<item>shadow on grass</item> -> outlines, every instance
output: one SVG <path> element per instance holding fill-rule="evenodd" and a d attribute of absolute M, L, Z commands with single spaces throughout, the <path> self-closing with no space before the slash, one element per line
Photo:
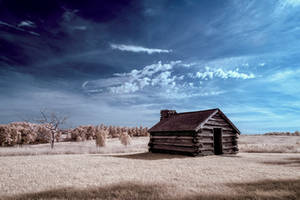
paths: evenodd
<path fill-rule="evenodd" d="M 40 192 L 23 194 L 12 196 L 0 197 L 1 200 L 14 200 L 35 199 L 94 199 L 115 199 L 113 200 L 122 199 L 126 200 L 133 199 L 161 199 L 160 195 L 161 193 L 161 187 L 154 185 L 146 185 L 136 184 L 128 182 L 129 183 L 123 183 L 105 187 L 99 187 L 81 188 L 69 187 L 58 189 L 48 190 Z"/>
<path fill-rule="evenodd" d="M 179 159 L 190 158 L 194 158 L 190 155 L 179 154 L 173 153 L 174 154 L 168 153 L 157 153 L 147 152 L 144 152 L 140 153 L 123 154 L 115 155 L 102 155 L 98 154 L 94 155 L 89 155 L 95 157 L 99 156 L 104 157 L 127 158 L 125 159 L 147 160 L 153 160 L 172 159 L 176 159 L 181 158 Z M 235 154 L 229 155 L 231 154 L 223 154 L 221 155 L 214 155 L 216 156 L 225 157 L 238 158 L 242 158 L 242 156 L 239 156 Z M 204 156 L 196 156 L 195 159 L 203 157 L 206 157 Z"/>
<path fill-rule="evenodd" d="M 231 200 L 245 199 L 252 200 L 269 200 L 273 199 L 278 200 L 285 200 L 300 199 L 300 180 L 265 180 L 263 181 L 255 182 L 235 183 L 225 184 L 225 186 L 232 188 L 234 192 L 232 193 L 225 193 L 221 195 L 217 194 L 210 194 L 204 195 L 200 193 L 199 194 L 187 195 L 181 194 L 176 187 L 170 187 L 170 185 L 155 184 L 155 185 L 127 182 L 105 187 L 77 188 L 72 187 L 70 188 L 66 188 L 56 189 L 33 193 L 29 193 L 12 196 L 0 197 L 0 199 L 7 200 L 39 199 L 94 199 L 123 200 L 136 199 L 159 200 L 166 199 L 183 200 L 187 199 L 194 200 L 222 200 L 226 199 Z M 224 185 L 220 185 L 220 188 L 223 189 Z"/>
<path fill-rule="evenodd" d="M 284 180 L 266 180 L 254 182 L 239 183 L 227 184 L 226 185 L 234 189 L 237 193 L 239 198 L 237 199 L 259 199 L 263 200 L 272 199 L 279 199 L 277 200 L 286 199 L 300 199 L 300 179 L 288 179 Z M 232 198 L 235 199 L 237 198 Z"/>
<path fill-rule="evenodd" d="M 145 160 L 157 160 L 166 159 L 183 158 L 191 158 L 188 156 L 182 155 L 170 154 L 154 153 L 148 152 L 144 152 L 142 153 L 129 154 L 123 155 L 111 155 L 111 157 L 124 158 L 128 159 Z"/>
<path fill-rule="evenodd" d="M 222 155 L 217 155 L 215 156 L 226 157 L 237 158 L 241 158 L 243 157 L 236 154 L 220 154 Z"/>
<path fill-rule="evenodd" d="M 274 165 L 283 165 L 296 167 L 300 167 L 300 157 L 296 157 L 292 158 L 287 158 L 283 160 L 277 161 L 268 161 L 262 162 L 263 164 Z"/>

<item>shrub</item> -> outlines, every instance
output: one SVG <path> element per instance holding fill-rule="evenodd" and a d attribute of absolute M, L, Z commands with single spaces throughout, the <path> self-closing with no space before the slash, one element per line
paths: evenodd
<path fill-rule="evenodd" d="M 96 131 L 96 146 L 99 147 L 104 147 L 106 145 L 106 141 L 108 133 L 108 131 L 99 129 Z"/>
<path fill-rule="evenodd" d="M 81 136 L 77 136 L 76 138 L 76 142 L 80 142 L 83 141 Z"/>
<path fill-rule="evenodd" d="M 126 146 L 131 144 L 131 138 L 128 134 L 127 132 L 123 132 L 123 134 L 122 132 L 119 138 L 121 143 L 122 144 Z"/>
<path fill-rule="evenodd" d="M 51 134 L 50 130 L 46 128 L 43 126 L 39 126 L 37 129 L 37 135 L 35 143 L 39 144 L 40 143 L 47 143 L 49 142 L 51 138 Z"/>
<path fill-rule="evenodd" d="M 48 131 L 46 127 L 45 129 L 45 125 L 39 124 L 35 124 L 24 122 L 15 122 L 5 125 L 0 125 L 0 145 L 3 146 L 12 146 L 18 144 L 18 145 L 29 144 L 45 143 L 49 142 L 50 134 L 49 129 Z"/>
<path fill-rule="evenodd" d="M 95 132 L 95 128 L 94 127 L 90 125 L 90 126 L 85 127 L 85 133 L 86 131 L 85 138 L 88 140 L 92 140 L 94 138 Z"/>
<path fill-rule="evenodd" d="M 73 141 L 85 141 L 86 135 L 86 133 L 83 127 L 80 126 L 76 128 L 71 131 L 71 137 Z M 78 139 L 79 137 L 80 139 L 80 140 Z"/>
<path fill-rule="evenodd" d="M 1 125 L 0 128 L 0 145 L 3 146 L 10 146 L 11 144 L 11 140 L 9 127 L 6 125 Z"/>

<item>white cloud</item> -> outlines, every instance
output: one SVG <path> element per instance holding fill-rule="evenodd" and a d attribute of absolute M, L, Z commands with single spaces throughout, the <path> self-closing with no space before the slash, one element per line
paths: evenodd
<path fill-rule="evenodd" d="M 162 64 L 162 63 L 160 60 L 159 62 L 149 65 L 145 66 L 144 68 L 140 70 L 134 69 L 131 72 L 127 73 L 116 73 L 114 74 L 115 76 L 124 77 L 128 76 L 131 77 L 138 79 L 142 77 L 148 76 L 149 77 L 153 75 L 158 72 L 169 71 L 167 70 L 172 70 L 174 66 L 182 62 L 180 61 L 172 61 L 168 63 Z"/>
<path fill-rule="evenodd" d="M 150 98 L 156 97 L 170 99 L 168 98 L 178 99 L 199 96 L 212 96 L 224 93 L 222 89 L 216 86 L 213 81 L 208 81 L 215 78 L 228 79 L 248 79 L 255 78 L 255 74 L 249 73 L 251 74 L 239 72 L 238 67 L 234 70 L 225 70 L 221 68 L 214 68 L 206 67 L 204 71 L 197 71 L 198 65 L 196 69 L 193 67 L 187 69 L 182 65 L 182 61 L 173 61 L 166 63 L 159 62 L 146 66 L 140 69 L 134 69 L 129 72 L 121 73 L 115 73 L 112 77 L 91 81 L 87 81 L 82 84 L 83 90 L 89 93 L 94 93 L 94 91 L 107 94 L 108 95 L 117 95 L 121 97 L 128 95 L 147 96 L 148 94 Z M 199 81 L 194 79 L 201 79 Z M 194 67 L 194 64 L 190 65 Z"/>
<path fill-rule="evenodd" d="M 82 88 L 85 88 L 88 83 L 88 81 L 86 81 L 82 84 Z"/>
<path fill-rule="evenodd" d="M 262 67 L 266 65 L 266 63 L 259 63 L 259 67 L 260 66 Z"/>
<path fill-rule="evenodd" d="M 63 17 L 64 20 L 68 22 L 75 18 L 76 17 L 76 13 L 80 11 L 76 9 L 74 10 L 65 10 L 65 11 L 62 17 Z"/>
<path fill-rule="evenodd" d="M 226 91 L 211 89 L 205 89 L 197 88 L 192 86 L 190 89 L 190 92 L 185 92 L 187 91 L 177 88 L 167 89 L 167 90 L 159 94 L 161 98 L 162 97 L 163 97 L 167 99 L 178 99 L 176 100 L 183 99 L 197 97 L 218 96 L 216 95 L 219 95 L 224 94 Z"/>
<path fill-rule="evenodd" d="M 127 73 L 119 73 L 113 74 L 119 78 L 123 78 L 125 81 L 117 85 L 118 86 L 109 87 L 109 91 L 115 94 L 119 94 L 130 93 L 136 92 L 150 85 L 154 87 L 158 86 L 159 87 L 165 87 L 169 86 L 172 87 L 176 85 L 175 80 L 177 78 L 176 76 L 172 76 L 172 71 L 174 66 L 182 62 L 180 61 L 172 61 L 168 63 L 164 63 L 164 64 L 160 61 L 156 63 L 146 66 L 140 70 L 134 69 L 131 72 Z"/>
<path fill-rule="evenodd" d="M 209 68 L 221 68 L 224 70 L 229 70 L 237 68 L 244 69 L 246 70 L 252 68 L 252 69 L 256 66 L 265 66 L 268 62 L 268 58 L 267 60 L 266 55 L 262 56 L 260 55 L 257 55 L 253 56 L 246 56 L 228 57 L 209 60 L 200 60 L 196 61 L 194 60 L 190 62 L 186 62 L 182 61 L 181 66 L 191 69 L 200 70 L 204 68 L 202 67 L 209 66 L 211 67 Z M 273 57 L 271 58 L 278 56 L 273 53 L 268 55 Z"/>
<path fill-rule="evenodd" d="M 281 6 L 285 6 L 290 5 L 288 6 L 296 7 L 300 5 L 300 0 L 281 0 L 280 2 Z"/>
<path fill-rule="evenodd" d="M 83 31 L 87 29 L 87 27 L 85 26 L 73 26 L 72 28 L 75 30 L 82 30 Z"/>
<path fill-rule="evenodd" d="M 238 68 L 234 70 L 223 70 L 222 68 L 212 69 L 209 67 L 205 67 L 206 71 L 202 72 L 197 72 L 195 76 L 197 78 L 203 79 L 205 80 L 212 79 L 215 77 L 223 79 L 233 78 L 238 79 L 251 79 L 255 78 L 255 75 L 252 73 L 248 74 L 239 72 L 239 70 Z"/>
<path fill-rule="evenodd" d="M 151 79 L 147 77 L 140 79 L 140 81 L 139 81 L 141 89 L 145 87 L 146 86 L 150 85 L 150 83 Z"/>
<path fill-rule="evenodd" d="M 18 25 L 18 27 L 30 27 L 34 28 L 35 27 L 35 23 L 31 21 L 27 20 L 25 21 L 21 21 Z"/>
<path fill-rule="evenodd" d="M 41 35 L 37 33 L 32 31 L 28 31 L 20 27 L 12 25 L 2 21 L 0 21 L 0 25 L 8 27 L 12 29 L 13 29 L 23 32 L 31 34 L 36 36 L 40 36 Z"/>
<path fill-rule="evenodd" d="M 136 82 L 126 82 L 120 86 L 114 87 L 110 87 L 109 89 L 112 93 L 116 94 L 123 93 L 133 93 L 139 90 L 140 89 Z"/>
<path fill-rule="evenodd" d="M 169 63 L 162 64 L 162 63 L 160 60 L 157 64 L 153 64 L 145 67 L 141 72 L 141 74 L 146 76 L 150 76 L 157 72 L 163 71 L 172 70 L 174 66 L 182 62 L 180 61 L 172 61 Z"/>
<path fill-rule="evenodd" d="M 84 91 L 88 93 L 98 93 L 107 92 L 108 90 L 112 92 L 109 88 L 120 86 L 120 85 L 128 80 L 126 77 L 112 77 L 108 78 L 105 78 L 96 80 L 86 81 L 81 86 Z M 128 90 L 128 86 L 126 86 L 126 90 Z"/>
<path fill-rule="evenodd" d="M 205 92 L 199 95 L 204 96 L 214 96 L 218 95 L 223 94 L 226 92 L 224 91 L 213 91 L 209 92 Z"/>
<path fill-rule="evenodd" d="M 299 85 L 300 73 L 300 69 L 298 68 L 290 68 L 284 70 L 282 69 L 278 71 L 274 72 L 272 71 L 266 72 L 265 77 L 261 82 L 265 85 L 267 89 L 273 92 L 275 91 L 277 94 L 293 96 L 299 99 L 299 95 L 298 95 L 300 91 L 298 85 Z"/>
<path fill-rule="evenodd" d="M 149 48 L 138 46 L 132 45 L 116 44 L 112 44 L 110 45 L 112 49 L 115 49 L 123 51 L 128 51 L 138 53 L 142 52 L 143 53 L 153 54 L 154 53 L 169 53 L 173 51 L 171 50 L 159 49 L 155 49 Z"/>
<path fill-rule="evenodd" d="M 292 78 L 296 77 L 298 75 L 299 77 L 300 73 L 300 70 L 284 70 L 286 71 L 281 71 L 274 74 L 270 76 L 269 80 L 272 81 L 281 81 Z"/>
<path fill-rule="evenodd" d="M 183 80 L 185 76 L 183 75 L 182 75 L 178 77 L 178 80 Z"/>
<path fill-rule="evenodd" d="M 274 11 L 274 14 L 276 17 L 280 17 L 282 19 L 290 14 L 290 13 L 295 11 L 297 15 L 298 10 L 297 12 L 298 7 L 299 9 L 300 4 L 300 0 L 279 0 L 277 3 L 276 7 Z"/>
<path fill-rule="evenodd" d="M 188 68 L 194 66 L 198 64 L 199 63 L 194 62 L 192 63 L 182 63 L 181 65 Z"/>
<path fill-rule="evenodd" d="M 158 85 L 163 86 L 168 86 L 166 85 L 174 86 L 177 84 L 174 82 L 176 78 L 176 76 L 171 77 L 171 73 L 170 71 L 166 71 L 161 73 L 160 74 L 152 79 L 151 85 L 154 86 Z"/>

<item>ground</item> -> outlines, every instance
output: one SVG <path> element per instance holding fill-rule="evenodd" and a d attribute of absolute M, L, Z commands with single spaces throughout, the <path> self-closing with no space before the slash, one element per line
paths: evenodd
<path fill-rule="evenodd" d="M 258 135 L 241 135 L 239 139 L 239 147 L 241 152 L 246 152 L 265 153 L 300 153 L 300 136 L 280 136 Z"/>
<path fill-rule="evenodd" d="M 60 142 L 55 144 L 55 149 L 50 149 L 50 144 L 28 145 L 24 145 L 21 147 L 0 147 L 0 156 L 32 155 L 55 154 L 82 154 L 125 153 L 143 152 L 148 150 L 146 149 L 148 148 L 147 144 L 149 141 L 149 137 L 136 137 L 132 139 L 132 144 L 126 147 L 120 143 L 119 138 L 108 139 L 106 147 L 97 148 L 94 140 L 92 140 L 81 142 Z M 241 135 L 239 139 L 239 146 L 240 152 L 246 152 L 269 153 L 300 153 L 300 136 L 276 136 L 254 135 Z"/>
<path fill-rule="evenodd" d="M 197 199 L 201 197 L 205 199 L 239 198 L 250 197 L 254 199 L 300 199 L 300 154 L 267 154 L 241 153 L 236 156 L 223 156 L 191 157 L 145 153 L 136 154 L 100 155 L 95 154 L 69 155 L 55 155 L 2 157 L 0 163 L 1 167 L 0 171 L 1 177 L 0 193 L 2 199 L 25 199 L 42 198 L 46 199 L 57 198 L 75 198 L 124 199 Z"/>
<path fill-rule="evenodd" d="M 130 199 L 214 199 L 218 200 L 225 199 L 300 199 L 300 153 L 240 153 L 236 155 L 226 156 L 186 157 L 188 156 L 146 153 L 142 142 L 147 140 L 142 138 L 133 141 L 132 152 L 136 144 L 140 152 L 121 153 L 83 154 L 68 155 L 64 154 L 55 155 L 1 156 L 0 161 L 0 199 Z M 119 147 L 116 140 L 109 142 Z M 299 136 L 292 139 L 299 140 Z"/>

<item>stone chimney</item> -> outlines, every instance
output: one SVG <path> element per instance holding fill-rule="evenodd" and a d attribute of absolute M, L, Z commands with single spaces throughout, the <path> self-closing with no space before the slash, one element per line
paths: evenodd
<path fill-rule="evenodd" d="M 177 110 L 161 110 L 160 113 L 160 121 L 161 121 L 177 114 L 176 111 Z"/>

